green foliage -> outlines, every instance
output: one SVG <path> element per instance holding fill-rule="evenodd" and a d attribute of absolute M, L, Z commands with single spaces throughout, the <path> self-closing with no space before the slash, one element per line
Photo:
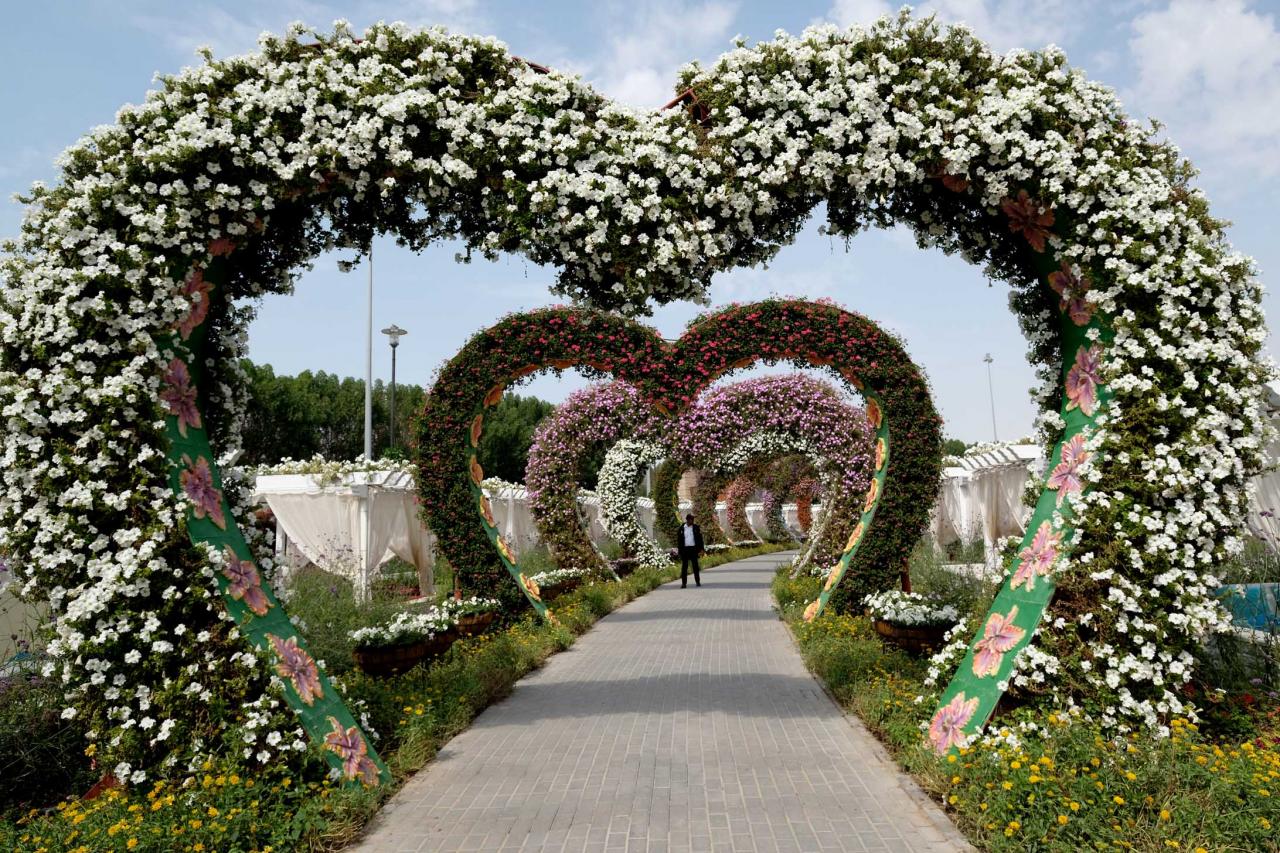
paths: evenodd
<path fill-rule="evenodd" d="M 534 430 L 539 422 L 554 410 L 554 405 L 536 397 L 508 394 L 486 412 L 483 432 L 478 454 L 479 461 L 487 476 L 499 478 L 510 482 L 524 483 L 528 454 Z M 597 474 L 603 453 L 596 463 L 595 470 Z M 594 485 L 594 476 L 590 482 Z"/>
<path fill-rule="evenodd" d="M 954 606 L 960 615 L 980 623 L 987 612 L 999 586 L 999 581 L 986 580 L 948 568 L 935 550 L 931 541 L 927 537 L 920 540 L 910 558 L 909 567 L 912 591 L 935 595 L 942 603 Z"/>
<path fill-rule="evenodd" d="M 954 438 L 948 438 L 943 440 L 942 449 L 943 455 L 955 456 L 959 456 L 963 455 L 968 446 L 965 442 Z"/>
<path fill-rule="evenodd" d="M 1242 702 L 1220 691 L 1206 713 L 1212 718 L 1231 719 L 1234 730 L 1216 723 L 1215 732 L 1175 719 L 1168 739 L 1145 732 L 1119 738 L 1089 722 L 1030 707 L 1003 714 L 990 727 L 996 732 L 1018 731 L 1017 742 L 979 742 L 943 760 L 924 747 L 921 725 L 933 709 L 932 694 L 922 685 L 927 663 L 883 644 L 865 618 L 827 612 L 809 624 L 799 619 L 803 602 L 814 594 L 811 579 L 791 580 L 781 570 L 774 583 L 775 596 L 808 666 L 844 706 L 857 714 L 926 790 L 945 804 L 953 819 L 978 849 L 1011 853 L 1034 850 L 1073 852 L 1084 849 L 1245 851 L 1277 849 L 1273 825 L 1280 821 L 1280 712 L 1274 698 L 1259 693 Z"/>
<path fill-rule="evenodd" d="M 655 520 L 654 525 L 656 537 L 661 544 L 668 547 L 675 545 L 682 520 L 679 515 L 678 504 L 678 487 L 683 471 L 678 464 L 668 461 L 660 465 L 654 472 L 652 483 L 653 498 L 655 505 Z M 704 530 L 704 536 L 708 535 L 708 531 Z"/>
<path fill-rule="evenodd" d="M 0 677 L 0 810 L 10 813 L 22 807 L 43 806 L 66 791 L 88 789 L 97 779 L 84 752 L 85 744 L 83 728 L 78 722 L 62 720 L 59 711 L 63 706 L 63 688 L 56 680 L 42 678 L 32 672 Z"/>
<path fill-rule="evenodd" d="M 1242 553 L 1229 559 L 1222 564 L 1215 573 L 1224 584 L 1249 583 L 1273 583 L 1280 582 L 1280 558 L 1274 549 L 1275 545 L 1270 545 L 1254 536 L 1250 535 L 1245 537 L 1244 548 Z"/>
<path fill-rule="evenodd" d="M 296 376 L 277 376 L 270 365 L 257 365 L 243 358 L 240 363 L 248 378 L 248 403 L 245 409 L 242 464 L 277 464 L 282 458 L 305 459 L 317 454 L 333 460 L 355 459 L 364 452 L 364 380 L 321 372 L 304 371 Z M 420 385 L 396 383 L 396 442 L 399 447 L 407 446 L 416 434 L 414 423 L 422 407 L 425 391 Z M 375 456 L 389 449 L 389 386 L 378 379 L 374 384 L 372 396 Z"/>

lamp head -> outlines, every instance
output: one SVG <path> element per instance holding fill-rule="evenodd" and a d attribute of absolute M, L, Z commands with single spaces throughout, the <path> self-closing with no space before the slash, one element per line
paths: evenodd
<path fill-rule="evenodd" d="M 390 341 L 390 345 L 393 349 L 398 346 L 399 338 L 407 334 L 406 330 L 400 328 L 393 323 L 392 325 L 380 331 L 389 337 Z"/>

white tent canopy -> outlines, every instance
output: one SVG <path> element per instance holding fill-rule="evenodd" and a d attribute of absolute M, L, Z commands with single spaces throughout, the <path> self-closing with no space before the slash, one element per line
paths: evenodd
<path fill-rule="evenodd" d="M 1023 504 L 1022 497 L 1029 476 L 1042 474 L 1043 460 L 1039 446 L 1028 444 L 999 445 L 960 458 L 958 465 L 945 468 L 929 529 L 935 542 L 939 547 L 956 541 L 971 541 L 982 537 L 986 565 L 991 566 L 998 562 L 998 541 L 1005 536 L 1022 535 L 1032 510 Z"/>

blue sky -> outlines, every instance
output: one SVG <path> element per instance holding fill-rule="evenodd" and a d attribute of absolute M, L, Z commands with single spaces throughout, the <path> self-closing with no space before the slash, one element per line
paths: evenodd
<path fill-rule="evenodd" d="M 519 55 L 582 76 L 606 94 L 638 107 L 657 107 L 669 99 L 677 67 L 690 60 L 713 61 L 738 34 L 752 41 L 824 21 L 850 25 L 897 7 L 881 0 L 770 3 L 649 0 L 544 3 L 443 0 L 220 2 L 145 0 L 48 0 L 10 5 L 0 39 L 0 236 L 16 233 L 22 209 L 8 198 L 38 180 L 52 181 L 57 153 L 95 125 L 110 122 L 121 104 L 142 100 L 155 72 L 172 72 L 195 61 L 194 48 L 208 44 L 220 56 L 252 50 L 258 34 L 300 20 L 321 28 L 342 17 L 360 28 L 382 18 L 500 37 Z M 1280 3 L 1275 0 L 938 0 L 919 6 L 947 21 L 964 21 L 999 50 L 1058 44 L 1076 66 L 1116 90 L 1132 116 L 1160 118 L 1170 137 L 1198 167 L 1216 216 L 1230 220 L 1234 246 L 1257 260 L 1265 283 L 1280 266 L 1275 200 L 1280 186 Z M 815 221 L 768 269 L 742 269 L 720 275 L 710 293 L 714 303 L 771 295 L 829 296 L 899 332 L 931 380 L 950 435 L 972 441 L 992 438 L 984 354 L 992 353 L 998 434 L 1007 439 L 1028 433 L 1034 413 L 1025 393 L 1034 380 L 1003 284 L 986 282 L 980 270 L 937 252 L 923 252 L 900 230 L 861 235 L 848 247 L 818 235 Z M 423 383 L 472 333 L 507 312 L 551 304 L 552 271 L 516 258 L 456 265 L 456 246 L 440 245 L 418 257 L 384 240 L 375 246 L 375 328 L 394 322 L 410 331 L 400 346 L 398 377 Z M 364 272 L 340 274 L 333 257 L 322 257 L 301 277 L 295 295 L 267 298 L 250 333 L 251 356 L 285 374 L 316 368 L 351 376 L 363 374 Z M 676 336 L 696 307 L 679 303 L 658 309 L 651 321 L 666 336 Z M 532 392 L 558 400 L 579 381 L 535 379 Z M 375 376 L 389 375 L 387 347 L 377 341 Z M 1280 303 L 1267 296 L 1268 316 L 1280 316 Z"/>

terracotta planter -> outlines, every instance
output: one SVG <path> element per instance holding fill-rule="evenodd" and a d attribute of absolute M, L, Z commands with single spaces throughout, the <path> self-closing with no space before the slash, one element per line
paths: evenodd
<path fill-rule="evenodd" d="M 471 637 L 483 633 L 493 622 L 497 615 L 493 611 L 464 615 L 458 618 L 457 628 L 461 637 Z"/>
<path fill-rule="evenodd" d="M 582 581 L 575 578 L 558 583 L 541 587 L 541 597 L 545 600 L 551 600 L 557 597 L 573 590 L 580 586 Z"/>
<path fill-rule="evenodd" d="M 353 657 L 358 668 L 370 675 L 384 677 L 405 672 L 412 668 L 424 659 L 428 653 L 428 641 L 418 641 L 411 643 L 381 647 L 358 647 L 353 650 Z"/>
<path fill-rule="evenodd" d="M 875 629 L 886 641 L 907 651 L 917 654 L 932 653 L 943 645 L 945 635 L 951 626 L 945 625 L 906 626 L 874 618 L 873 623 Z"/>
<path fill-rule="evenodd" d="M 426 659 L 440 655 L 447 651 L 458 638 L 457 630 L 451 629 L 428 639 L 399 645 L 383 647 L 358 647 L 353 650 L 353 657 L 359 669 L 367 674 L 383 677 L 399 674 L 407 671 Z"/>

